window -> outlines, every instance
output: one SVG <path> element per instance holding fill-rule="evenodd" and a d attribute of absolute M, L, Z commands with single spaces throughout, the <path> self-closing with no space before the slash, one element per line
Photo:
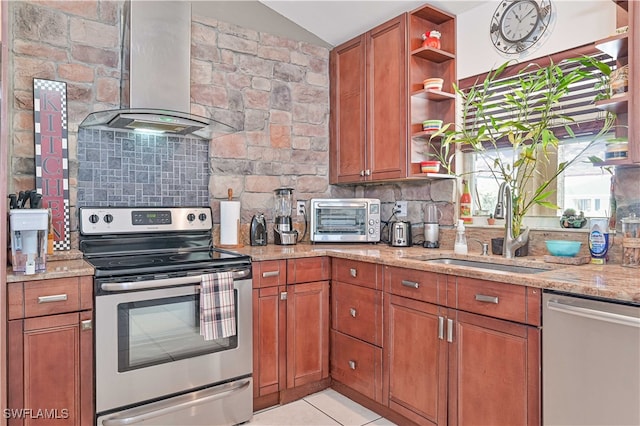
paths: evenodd
<path fill-rule="evenodd" d="M 559 206 L 559 210 L 536 206 L 530 210 L 529 214 L 535 216 L 560 216 L 563 210 L 569 208 L 584 212 L 586 217 L 606 217 L 609 204 L 609 192 L 611 175 L 594 166 L 587 160 L 590 155 L 602 158 L 605 151 L 605 140 L 616 136 L 612 132 L 610 137 L 602 137 L 594 145 L 556 179 L 556 193 L 547 200 Z M 593 89 L 598 81 L 594 76 L 570 86 L 569 94 L 563 97 L 557 107 L 561 114 L 572 117 L 575 121 L 571 125 L 574 136 L 565 130 L 563 123 L 558 123 L 553 129 L 560 142 L 557 152 L 551 160 L 550 174 L 554 172 L 557 164 L 572 159 L 586 147 L 600 130 L 605 113 L 596 108 L 593 103 L 594 94 Z M 499 184 L 491 171 L 493 166 L 492 159 L 500 155 L 503 161 L 513 164 L 514 151 L 508 141 L 498 141 L 499 150 L 491 157 L 485 152 L 481 157 L 472 152 L 463 153 L 462 166 L 464 175 L 468 177 L 474 193 L 474 211 L 488 214 L 495 208 Z M 485 104 L 485 111 L 496 111 L 490 113 L 492 120 L 511 119 L 500 102 L 505 93 L 513 92 L 515 88 L 506 84 L 490 93 L 489 102 Z M 612 59 L 601 53 L 591 53 L 594 58 L 607 64 L 612 68 L 616 65 Z M 467 129 L 478 128 L 479 124 L 474 122 L 475 118 L 473 111 L 467 117 Z M 579 66 L 574 62 L 553 60 L 566 70 Z M 581 56 L 583 51 L 563 53 L 565 58 Z M 545 170 L 537 170 L 542 177 L 546 175 Z M 474 86 L 468 84 L 472 79 L 467 79 L 467 90 Z M 473 81 L 483 82 L 484 78 L 474 78 Z M 482 91 L 482 86 L 478 85 L 475 90 Z M 514 75 L 507 70 L 506 75 Z M 504 77 L 505 82 L 511 77 Z M 491 99 L 496 101 L 491 106 Z M 465 88 L 463 80 L 461 87 Z M 532 117 L 536 111 L 531 111 Z"/>

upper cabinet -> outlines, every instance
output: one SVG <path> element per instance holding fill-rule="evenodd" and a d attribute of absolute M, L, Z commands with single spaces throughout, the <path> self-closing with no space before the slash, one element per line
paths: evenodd
<path fill-rule="evenodd" d="M 638 78 L 640 78 L 640 56 L 636 53 L 640 46 L 640 4 L 634 1 L 616 1 L 617 7 L 617 24 L 619 28 L 628 25 L 628 31 L 599 40 L 595 44 L 598 49 L 615 59 L 617 67 L 628 66 L 628 87 L 626 92 L 597 102 L 599 108 L 617 113 L 618 123 L 616 133 L 618 137 L 628 137 L 628 158 L 606 160 L 602 165 L 632 165 L 640 163 L 640 135 L 638 131 L 640 127 L 640 84 Z"/>
<path fill-rule="evenodd" d="M 406 174 L 407 124 L 406 37 L 406 17 L 402 15 L 356 38 L 333 49 L 330 56 L 331 80 L 331 110 L 330 183 L 347 183 L 402 178 Z"/>
<path fill-rule="evenodd" d="M 436 119 L 452 123 L 455 118 L 455 98 L 451 84 L 455 79 L 455 17 L 430 7 L 423 7 L 393 19 L 333 49 L 330 55 L 331 100 L 330 183 L 358 183 L 393 180 L 424 176 L 420 171 L 420 162 L 425 159 L 424 151 L 428 148 L 427 133 L 422 131 L 423 120 Z M 441 36 L 441 48 L 422 47 L 424 33 L 432 30 L 439 31 Z M 423 80 L 433 77 L 443 78 L 445 82 L 442 90 L 424 90 Z"/>

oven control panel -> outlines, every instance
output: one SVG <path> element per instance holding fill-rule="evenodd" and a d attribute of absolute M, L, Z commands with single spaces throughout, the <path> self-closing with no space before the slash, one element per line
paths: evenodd
<path fill-rule="evenodd" d="M 122 207 L 80 207 L 79 212 L 79 222 L 81 235 L 121 234 L 147 232 L 204 231 L 212 229 L 212 215 L 210 207 L 138 207 L 134 208 Z"/>

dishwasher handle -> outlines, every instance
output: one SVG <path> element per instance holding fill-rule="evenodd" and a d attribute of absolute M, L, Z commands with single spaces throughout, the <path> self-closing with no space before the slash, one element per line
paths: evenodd
<path fill-rule="evenodd" d="M 569 315 L 579 316 L 601 321 L 603 321 L 638 328 L 640 328 L 640 318 L 599 310 L 567 304 L 558 301 L 550 300 L 546 303 L 549 310 L 555 311 Z"/>

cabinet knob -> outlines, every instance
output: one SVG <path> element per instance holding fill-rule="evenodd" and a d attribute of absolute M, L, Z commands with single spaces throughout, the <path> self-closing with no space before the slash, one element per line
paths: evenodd
<path fill-rule="evenodd" d="M 365 171 L 363 170 L 360 171 L 360 176 L 363 177 L 365 176 Z"/>
<path fill-rule="evenodd" d="M 348 361 L 350 369 L 355 370 L 356 368 L 356 361 L 352 360 L 350 360 Z"/>
<path fill-rule="evenodd" d="M 368 176 L 372 175 L 371 174 L 371 173 L 370 169 L 366 169 L 365 171 L 365 175 Z"/>
<path fill-rule="evenodd" d="M 92 328 L 92 320 L 90 319 L 86 320 L 84 320 L 80 322 L 80 327 L 82 331 L 91 330 Z"/>
<path fill-rule="evenodd" d="M 350 270 L 350 274 L 353 278 L 357 277 L 357 270 L 355 268 L 351 268 Z"/>
<path fill-rule="evenodd" d="M 280 295 L 280 300 L 287 300 L 287 292 L 281 292 Z"/>
<path fill-rule="evenodd" d="M 355 308 L 350 308 L 350 315 L 354 318 L 356 318 L 357 314 L 357 312 Z"/>

